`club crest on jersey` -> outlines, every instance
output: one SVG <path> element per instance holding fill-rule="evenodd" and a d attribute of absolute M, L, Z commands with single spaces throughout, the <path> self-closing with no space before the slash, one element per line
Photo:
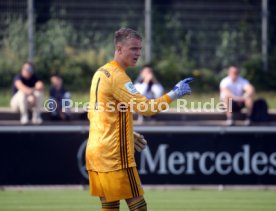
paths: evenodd
<path fill-rule="evenodd" d="M 138 92 L 132 82 L 128 82 L 124 84 L 126 85 L 125 86 L 128 91 L 132 94 L 134 94 L 138 93 Z"/>

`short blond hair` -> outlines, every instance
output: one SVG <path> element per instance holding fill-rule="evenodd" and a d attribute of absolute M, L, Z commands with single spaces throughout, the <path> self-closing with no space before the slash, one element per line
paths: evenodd
<path fill-rule="evenodd" d="M 136 38 L 134 39 L 142 40 L 142 36 L 136 31 L 130 28 L 121 28 L 115 32 L 114 39 L 114 43 L 115 45 L 120 42 L 123 42 L 131 38 Z"/>

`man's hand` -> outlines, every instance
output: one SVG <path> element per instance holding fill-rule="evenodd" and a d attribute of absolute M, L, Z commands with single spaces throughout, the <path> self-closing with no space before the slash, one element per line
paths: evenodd
<path fill-rule="evenodd" d="M 25 91 L 22 92 L 25 92 L 26 95 L 32 95 L 34 93 L 34 89 L 27 87 L 26 87 Z"/>
<path fill-rule="evenodd" d="M 192 91 L 189 85 L 189 83 L 193 81 L 195 79 L 191 77 L 190 77 L 188 78 L 187 78 L 177 83 L 173 89 L 174 90 L 171 90 L 168 94 L 172 100 L 175 100 L 182 97 L 187 94 L 190 94 Z"/>
<path fill-rule="evenodd" d="M 141 152 L 144 148 L 145 150 L 145 148 L 147 144 L 147 142 L 144 138 L 144 136 L 136 132 L 132 133 L 134 134 L 134 146 L 136 150 L 136 151 Z"/>

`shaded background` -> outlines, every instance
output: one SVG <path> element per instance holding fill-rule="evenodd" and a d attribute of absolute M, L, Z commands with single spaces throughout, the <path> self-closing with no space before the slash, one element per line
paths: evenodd
<path fill-rule="evenodd" d="M 276 5 L 275 1 L 268 1 L 268 67 L 266 72 L 264 70 L 261 58 L 261 32 L 262 0 L 235 0 L 231 1 L 221 0 L 208 0 L 185 1 L 177 0 L 162 1 L 152 0 L 152 63 L 161 82 L 167 87 L 172 86 L 174 82 L 188 75 L 193 75 L 199 79 L 194 85 L 198 90 L 217 90 L 219 81 L 225 74 L 225 68 L 229 65 L 234 63 L 242 67 L 242 74 L 254 84 L 258 89 L 271 90 L 276 88 L 275 78 L 276 72 L 275 26 L 275 13 Z M 77 1 L 69 0 L 54 0 L 48 1 L 36 0 L 34 4 L 35 28 L 35 35 L 34 62 L 41 78 L 47 80 L 51 73 L 58 72 L 65 78 L 65 82 L 73 88 L 83 89 L 89 87 L 91 77 L 97 68 L 113 57 L 113 48 L 112 37 L 115 30 L 123 26 L 131 27 L 145 34 L 144 16 L 145 12 L 145 1 L 125 0 L 114 1 L 110 0 L 81 0 Z M 28 56 L 27 19 L 27 0 L 22 0 L 0 1 L 0 77 L 2 78 L 1 87 L 9 87 L 13 76 L 19 71 L 22 64 Z M 138 74 L 138 70 L 145 61 L 143 57 L 136 68 L 129 73 L 133 78 Z"/>

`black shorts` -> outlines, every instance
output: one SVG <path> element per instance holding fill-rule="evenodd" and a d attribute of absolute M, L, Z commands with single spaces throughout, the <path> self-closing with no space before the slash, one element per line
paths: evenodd
<path fill-rule="evenodd" d="M 232 101 L 232 111 L 235 112 L 240 112 L 242 108 L 246 107 L 245 106 L 244 102 L 242 102 Z"/>

